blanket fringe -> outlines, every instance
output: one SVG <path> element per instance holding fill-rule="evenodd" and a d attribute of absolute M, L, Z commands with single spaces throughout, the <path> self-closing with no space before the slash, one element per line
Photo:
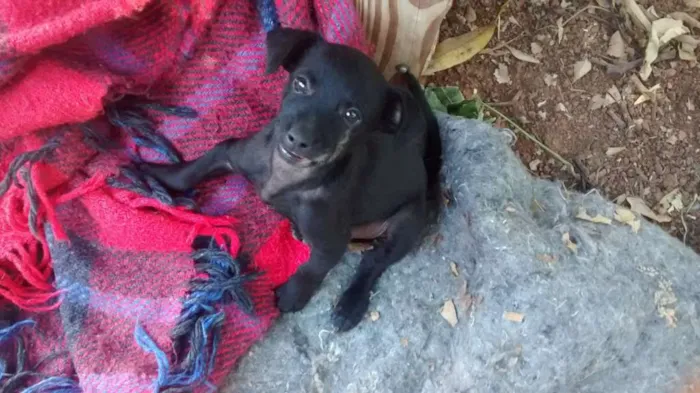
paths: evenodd
<path fill-rule="evenodd" d="M 156 127 L 152 120 L 148 117 L 147 110 L 153 110 L 169 115 L 185 118 L 197 118 L 197 112 L 193 109 L 181 106 L 169 106 L 157 103 L 149 102 L 145 102 L 136 97 L 126 96 L 110 105 L 106 109 L 106 115 L 107 119 L 113 126 L 122 130 L 139 146 L 149 148 L 158 152 L 172 163 L 180 163 L 182 158 L 178 151 L 167 138 L 157 132 Z"/>
<path fill-rule="evenodd" d="M 44 185 L 37 181 L 41 162 L 59 147 L 58 138 L 50 140 L 39 149 L 20 154 L 11 162 L 8 171 L 0 184 L 0 191 L 2 214 L 0 220 L 0 260 L 0 301 L 9 301 L 23 309 L 34 311 L 48 311 L 58 306 L 53 300 L 59 295 L 52 286 L 52 272 L 48 246 L 42 230 L 44 219 L 56 228 L 57 237 L 65 236 L 56 218 L 53 206 L 49 201 Z"/>
<path fill-rule="evenodd" d="M 182 359 L 179 365 L 171 367 L 169 357 L 157 345 L 138 323 L 134 335 L 139 346 L 147 352 L 154 354 L 158 367 L 158 376 L 155 382 L 155 392 L 166 392 L 170 389 L 178 389 L 197 386 L 203 384 L 208 386 L 207 379 L 214 367 L 214 362 L 221 333 L 221 329 L 225 316 L 220 307 L 234 302 L 245 312 L 252 315 L 254 311 L 254 304 L 244 287 L 245 283 L 254 279 L 257 274 L 244 274 L 240 262 L 233 258 L 230 253 L 219 247 L 205 237 L 201 237 L 195 240 L 195 245 L 208 244 L 193 253 L 196 268 L 200 276 L 190 281 L 191 290 L 183 302 L 183 310 L 172 333 L 176 357 Z"/>
<path fill-rule="evenodd" d="M 20 154 L 12 160 L 5 176 L 0 182 L 0 191 L 2 214 L 0 218 L 0 303 L 8 301 L 25 310 L 39 312 L 52 310 L 61 304 L 56 300 L 60 293 L 52 285 L 52 267 L 48 245 L 43 230 L 45 221 L 50 224 L 57 240 L 66 241 L 67 237 L 56 217 L 55 206 L 95 188 L 95 178 L 103 182 L 99 186 L 104 185 L 105 176 L 98 174 L 70 193 L 72 198 L 61 195 L 51 199 L 44 184 L 39 181 L 41 164 L 60 147 L 65 128 L 38 149 Z M 127 96 L 108 105 L 106 109 L 106 116 L 109 123 L 132 138 L 138 146 L 154 149 L 174 163 L 181 162 L 181 157 L 172 144 L 157 132 L 155 124 L 148 116 L 149 110 L 186 118 L 197 117 L 196 111 L 187 107 L 171 106 L 150 102 L 131 96 Z M 152 178 L 140 176 L 133 170 L 125 168 L 121 174 L 131 182 L 123 182 L 113 178 L 107 179 L 107 184 L 117 188 L 126 189 L 157 200 L 167 205 L 180 206 L 190 209 L 197 207 L 190 196 L 174 198 Z M 106 150 L 114 147 L 110 140 L 110 135 L 102 135 L 86 123 L 77 127 L 83 135 L 83 139 L 87 145 L 100 150 Z"/>
<path fill-rule="evenodd" d="M 24 340 L 20 334 L 24 327 L 35 327 L 35 321 L 27 319 L 20 321 L 0 330 L 0 346 L 4 349 L 0 358 L 0 393 L 20 392 L 19 387 L 30 380 L 40 379 L 36 383 L 22 390 L 21 393 L 81 393 L 82 391 L 77 382 L 71 378 L 54 376 L 50 377 L 46 377 L 35 370 L 28 369 L 26 362 L 26 354 Z M 10 340 L 14 340 L 15 353 L 15 357 L 13 361 L 5 356 L 10 356 L 9 343 Z M 9 372 L 11 367 L 12 373 Z"/>

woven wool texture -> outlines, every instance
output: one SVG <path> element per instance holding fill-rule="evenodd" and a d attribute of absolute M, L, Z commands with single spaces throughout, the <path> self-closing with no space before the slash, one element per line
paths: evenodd
<path fill-rule="evenodd" d="M 176 198 L 139 173 L 133 164 L 143 161 L 171 162 L 196 157 L 221 140 L 256 133 L 276 112 L 286 72 L 265 75 L 265 33 L 276 25 L 316 30 L 330 41 L 348 44 L 368 52 L 361 26 L 350 0 L 314 1 L 229 0 L 115 1 L 49 1 L 11 0 L 0 3 L 0 103 L 0 181 L 0 330 L 18 319 L 34 320 L 5 331 L 1 341 L 3 366 L 7 372 L 0 385 L 64 388 L 87 392 L 148 392 L 189 385 L 204 390 L 218 383 L 254 341 L 259 340 L 277 316 L 272 288 L 284 282 L 308 256 L 308 248 L 291 237 L 289 224 L 263 204 L 240 175 L 204 184 L 195 195 Z M 23 356 L 17 355 L 17 336 L 23 340 Z M 22 374 L 34 370 L 51 379 Z M 11 304 L 23 310 L 18 316 L 11 312 Z M 192 245 L 203 239 L 211 239 L 199 248 Z"/>

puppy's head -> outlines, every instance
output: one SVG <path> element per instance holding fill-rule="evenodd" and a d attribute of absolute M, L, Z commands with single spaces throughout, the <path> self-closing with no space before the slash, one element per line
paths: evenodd
<path fill-rule="evenodd" d="M 277 144 L 276 153 L 291 165 L 306 167 L 323 165 L 331 163 L 340 157 L 364 134 L 382 129 L 389 130 L 400 125 L 402 118 L 402 95 L 390 87 L 372 60 L 361 52 L 347 46 L 329 43 L 313 32 L 278 27 L 267 35 L 267 73 L 274 73 L 281 65 L 289 74 L 289 79 L 285 87 L 279 113 L 275 121 Z"/>

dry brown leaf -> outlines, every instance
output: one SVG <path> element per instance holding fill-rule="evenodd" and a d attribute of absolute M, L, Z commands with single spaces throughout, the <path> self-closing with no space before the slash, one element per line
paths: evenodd
<path fill-rule="evenodd" d="M 457 277 L 458 275 L 459 277 L 459 272 L 457 266 L 455 262 L 450 262 L 450 270 L 453 276 Z"/>
<path fill-rule="evenodd" d="M 523 61 L 536 64 L 540 64 L 540 61 L 533 56 L 526 53 L 515 48 L 508 46 L 508 48 L 512 55 L 516 58 L 522 61 Z"/>
<path fill-rule="evenodd" d="M 573 67 L 573 82 L 577 81 L 590 72 L 592 68 L 592 64 L 588 59 L 584 59 L 575 63 Z"/>
<path fill-rule="evenodd" d="M 614 199 L 614 202 L 619 205 L 621 205 L 626 199 L 628 194 L 624 193 L 618 196 L 618 197 Z"/>
<path fill-rule="evenodd" d="M 611 103 L 612 98 L 609 100 L 605 97 L 599 94 L 595 94 L 597 95 L 592 96 L 589 103 L 589 110 L 596 110 L 605 107 L 609 106 L 613 101 Z"/>
<path fill-rule="evenodd" d="M 650 208 L 646 204 L 641 198 L 637 197 L 627 197 L 627 201 L 632 211 L 659 223 L 663 223 L 670 222 L 671 218 L 665 215 L 658 215 Z"/>
<path fill-rule="evenodd" d="M 557 25 L 557 33 L 558 43 L 561 44 L 564 35 L 563 18 L 564 17 L 560 17 L 557 21 L 556 23 Z"/>
<path fill-rule="evenodd" d="M 606 107 L 615 103 L 615 99 L 609 94 L 607 94 L 603 97 L 604 105 Z"/>
<path fill-rule="evenodd" d="M 633 75 L 629 78 L 634 84 L 640 94 L 641 94 L 634 103 L 635 106 L 650 100 L 655 100 L 656 96 L 656 91 L 661 89 L 661 85 L 657 84 L 649 88 L 646 87 L 637 75 Z"/>
<path fill-rule="evenodd" d="M 598 214 L 594 217 L 590 216 L 584 208 L 579 208 L 578 213 L 576 216 L 576 218 L 595 223 L 605 224 L 609 225 L 613 222 L 610 218 L 602 216 L 603 215 Z"/>
<path fill-rule="evenodd" d="M 686 26 L 697 29 L 700 29 L 700 21 L 699 21 L 687 13 L 683 12 L 674 12 L 667 15 L 670 17 L 674 19 L 683 21 Z"/>
<path fill-rule="evenodd" d="M 431 75 L 437 72 L 450 68 L 467 61 L 485 48 L 495 32 L 495 25 L 492 24 L 487 26 L 479 28 L 473 31 L 459 36 L 446 39 L 438 44 L 430 61 L 423 72 L 423 75 Z"/>
<path fill-rule="evenodd" d="M 556 262 L 556 258 L 554 256 L 547 254 L 537 254 L 536 256 L 538 260 L 539 260 L 548 264 L 552 264 Z"/>
<path fill-rule="evenodd" d="M 609 89 L 608 88 L 607 94 L 616 102 L 620 102 L 622 101 L 622 97 L 621 93 L 618 88 L 614 85 Z"/>
<path fill-rule="evenodd" d="M 627 149 L 625 148 L 627 147 L 611 147 L 606 150 L 606 155 L 609 156 L 613 156 Z"/>
<path fill-rule="evenodd" d="M 626 46 L 624 40 L 623 40 L 619 31 L 616 31 L 611 37 L 609 41 L 609 45 L 606 53 L 610 56 L 617 58 L 624 58 L 626 51 Z"/>
<path fill-rule="evenodd" d="M 640 104 L 651 100 L 653 101 L 656 95 L 655 91 L 661 88 L 660 84 L 657 84 L 648 89 L 649 90 L 645 93 L 644 93 L 637 98 L 634 103 L 635 106 Z"/>
<path fill-rule="evenodd" d="M 614 218 L 617 221 L 629 225 L 632 229 L 634 233 L 638 232 L 641 226 L 641 222 L 635 215 L 631 210 L 618 206 L 616 206 Z"/>
<path fill-rule="evenodd" d="M 660 17 L 653 4 L 646 9 L 647 16 L 648 15 L 651 19 L 655 20 L 660 18 Z"/>
<path fill-rule="evenodd" d="M 680 189 L 676 188 L 671 191 L 662 197 L 655 208 L 655 210 L 664 213 L 671 213 L 675 210 L 680 212 L 682 208 L 683 210 L 682 195 Z"/>
<path fill-rule="evenodd" d="M 535 42 L 532 42 L 531 45 L 531 51 L 533 55 L 537 55 L 541 53 L 542 53 L 543 49 L 542 46 Z"/>
<path fill-rule="evenodd" d="M 373 321 L 377 321 L 380 317 L 380 316 L 379 312 L 375 311 L 371 311 L 370 314 L 370 319 Z"/>
<path fill-rule="evenodd" d="M 680 59 L 685 61 L 696 62 L 697 58 L 695 52 L 697 45 L 689 43 L 683 42 L 679 47 L 678 55 Z"/>
<path fill-rule="evenodd" d="M 477 17 L 476 13 L 473 7 L 469 6 L 467 6 L 466 14 L 466 18 L 467 22 L 472 23 L 476 21 Z"/>
<path fill-rule="evenodd" d="M 626 11 L 631 15 L 634 22 L 641 27 L 648 31 L 651 29 L 651 22 L 646 14 L 643 9 L 639 6 L 635 0 L 622 0 L 623 6 Z"/>
<path fill-rule="evenodd" d="M 682 212 L 684 206 L 682 198 L 682 195 L 679 191 L 671 201 L 671 206 L 675 211 Z"/>
<path fill-rule="evenodd" d="M 544 77 L 544 81 L 547 87 L 548 86 L 552 86 L 556 85 L 558 76 L 557 74 L 545 74 Z"/>
<path fill-rule="evenodd" d="M 651 27 L 647 44 L 645 51 L 645 55 L 643 64 L 639 74 L 642 80 L 647 80 L 651 74 L 652 70 L 651 65 L 657 58 L 659 54 L 659 50 L 671 40 L 679 36 L 689 33 L 689 29 L 684 26 L 682 21 L 670 18 L 662 18 L 656 20 L 651 23 Z"/>
<path fill-rule="evenodd" d="M 671 208 L 671 200 L 676 197 L 677 194 L 680 194 L 681 190 L 675 187 L 672 191 L 662 197 L 659 201 L 658 206 L 662 207 L 665 211 Z"/>
<path fill-rule="evenodd" d="M 562 236 L 562 241 L 566 247 L 570 250 L 575 253 L 577 253 L 577 246 L 575 243 L 571 241 L 570 234 L 566 231 Z"/>
<path fill-rule="evenodd" d="M 524 314 L 515 312 L 505 312 L 504 314 L 504 318 L 509 321 L 513 322 L 520 323 L 522 322 L 524 318 Z"/>
<path fill-rule="evenodd" d="M 497 83 L 502 84 L 511 84 L 511 81 L 508 70 L 507 65 L 500 63 L 494 73 Z"/>
<path fill-rule="evenodd" d="M 441 316 L 446 320 L 451 327 L 455 327 L 458 322 L 455 305 L 451 299 L 448 299 L 444 304 L 440 312 Z"/>

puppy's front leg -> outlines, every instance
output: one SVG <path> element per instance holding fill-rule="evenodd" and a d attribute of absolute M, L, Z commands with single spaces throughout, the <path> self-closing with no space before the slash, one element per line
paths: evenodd
<path fill-rule="evenodd" d="M 311 257 L 304 265 L 300 266 L 296 273 L 283 285 L 277 289 L 277 306 L 283 312 L 292 312 L 302 310 L 320 286 L 327 273 L 338 263 L 346 251 L 350 236 L 350 227 L 344 217 L 338 212 L 325 206 L 314 206 L 302 207 L 300 212 L 297 216 L 296 222 L 303 238 L 311 246 Z"/>
<path fill-rule="evenodd" d="M 145 173 L 154 177 L 166 187 L 172 190 L 179 191 L 184 191 L 192 188 L 201 182 L 208 179 L 230 173 L 239 172 L 238 163 L 241 156 L 240 152 L 243 150 L 248 141 L 247 139 L 229 139 L 219 143 L 200 157 L 192 161 L 169 165 L 153 164 L 142 164 L 140 167 Z"/>

